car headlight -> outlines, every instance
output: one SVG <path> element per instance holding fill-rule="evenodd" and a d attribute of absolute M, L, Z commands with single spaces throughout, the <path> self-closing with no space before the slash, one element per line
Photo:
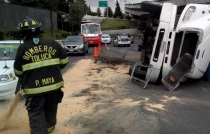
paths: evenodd
<path fill-rule="evenodd" d="M 183 21 L 188 21 L 191 17 L 195 11 L 196 9 L 196 7 L 192 6 L 190 7 L 189 7 L 185 14 L 184 19 L 183 17 Z"/>
<path fill-rule="evenodd" d="M 84 48 L 84 44 L 82 44 L 77 47 L 79 48 Z"/>
<path fill-rule="evenodd" d="M 7 75 L 0 75 L 0 81 L 8 81 L 9 80 L 9 76 Z"/>
<path fill-rule="evenodd" d="M 64 48 L 68 48 L 64 45 L 60 45 Z"/>

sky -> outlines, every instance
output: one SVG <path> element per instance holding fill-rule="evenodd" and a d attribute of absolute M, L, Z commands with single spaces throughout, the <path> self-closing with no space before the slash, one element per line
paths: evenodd
<path fill-rule="evenodd" d="M 109 5 L 112 9 L 114 13 L 115 9 L 115 6 L 116 8 L 114 1 L 116 0 L 86 0 L 86 4 L 89 6 L 90 5 L 92 11 L 95 12 L 96 12 L 97 7 L 98 9 L 99 1 L 107 1 L 108 3 L 108 7 Z M 145 0 L 119 0 L 121 10 L 124 12 L 124 6 L 126 3 L 127 1 L 127 4 L 139 3 Z M 100 10 L 101 8 L 102 14 L 104 10 L 105 9 L 101 7 Z"/>

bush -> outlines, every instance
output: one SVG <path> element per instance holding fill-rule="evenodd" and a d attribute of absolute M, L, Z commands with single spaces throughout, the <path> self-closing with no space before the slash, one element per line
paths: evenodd
<path fill-rule="evenodd" d="M 57 37 L 61 38 L 65 38 L 71 34 L 69 32 L 57 29 L 54 31 L 54 32 Z"/>
<path fill-rule="evenodd" d="M 13 29 L 9 29 L 5 31 L 0 31 L 0 40 L 5 40 L 3 39 L 12 40 L 19 40 L 21 35 L 20 31 L 19 31 L 14 28 Z M 47 31 L 42 34 L 45 38 L 46 37 L 57 39 L 64 39 L 71 34 L 69 32 L 57 29 L 53 31 L 53 37 L 51 37 L 51 32 L 47 32 Z"/>
<path fill-rule="evenodd" d="M 127 15 L 124 17 L 128 20 L 130 20 L 132 18 L 128 15 Z"/>
<path fill-rule="evenodd" d="M 118 17 L 121 19 L 124 19 L 124 16 L 122 15 Z"/>
<path fill-rule="evenodd" d="M 6 30 L 4 33 L 5 39 L 9 39 L 13 40 L 20 39 L 21 34 L 20 31 L 19 31 L 15 29 L 8 29 L 10 30 Z"/>
<path fill-rule="evenodd" d="M 54 33 L 55 38 L 58 39 L 62 39 L 62 35 L 59 33 Z"/>
<path fill-rule="evenodd" d="M 51 32 L 47 31 L 42 34 L 45 38 L 46 37 L 56 39 L 64 39 L 71 34 L 68 32 L 57 29 L 53 31 L 53 37 L 51 37 Z"/>

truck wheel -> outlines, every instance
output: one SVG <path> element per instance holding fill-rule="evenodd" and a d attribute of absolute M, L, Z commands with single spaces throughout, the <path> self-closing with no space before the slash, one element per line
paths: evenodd
<path fill-rule="evenodd" d="M 132 76 L 134 76 L 141 79 L 145 80 L 146 75 L 147 71 L 148 70 L 144 70 L 143 67 L 141 71 L 140 67 L 141 68 L 140 66 L 137 66 L 134 72 L 134 75 Z M 129 72 L 130 77 L 131 75 L 134 65 L 132 65 L 131 67 L 130 65 Z"/>

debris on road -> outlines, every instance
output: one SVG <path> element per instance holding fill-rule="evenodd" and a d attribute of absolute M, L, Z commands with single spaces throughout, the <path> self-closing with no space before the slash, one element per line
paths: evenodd
<path fill-rule="evenodd" d="M 130 66 L 116 61 L 110 63 L 115 63 L 114 65 L 107 62 L 99 61 L 95 64 L 93 59 L 83 59 L 73 65 L 63 76 L 65 86 L 62 90 L 64 91 L 64 97 L 61 104 L 59 104 L 56 129 L 51 134 L 83 134 L 92 133 L 109 134 L 126 133 L 133 134 L 137 132 L 148 133 L 153 133 L 160 128 L 158 124 L 159 119 L 155 114 L 161 111 L 167 111 L 165 105 L 173 101 L 179 101 L 179 98 L 171 99 L 165 95 L 163 97 L 159 96 L 157 100 L 149 97 L 152 93 L 145 90 L 136 90 L 140 87 L 129 82 L 129 76 L 127 73 Z M 20 103 L 11 120 L 8 124 L 6 129 L 2 132 L 5 134 L 22 134 L 29 133 L 29 124 L 26 110 L 23 103 Z M 0 110 L 5 107 L 0 106 Z"/>

